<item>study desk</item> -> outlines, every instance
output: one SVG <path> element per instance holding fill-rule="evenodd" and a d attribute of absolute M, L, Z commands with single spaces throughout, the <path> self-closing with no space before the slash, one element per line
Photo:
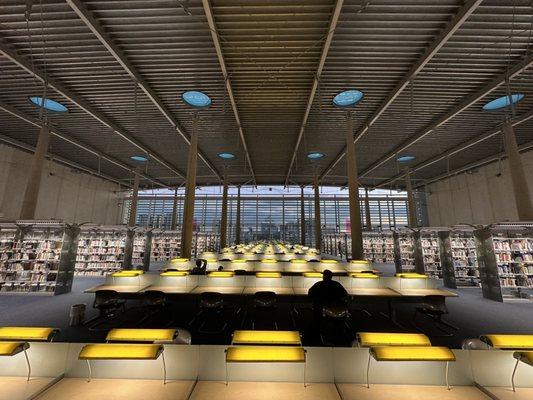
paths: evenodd
<path fill-rule="evenodd" d="M 436 288 L 422 288 L 418 289 L 391 289 L 400 294 L 400 295 L 404 297 L 414 297 L 435 296 L 454 297 L 458 297 L 458 294 L 454 292 L 448 290 Z"/>
<path fill-rule="evenodd" d="M 229 287 L 221 286 L 197 286 L 192 290 L 188 293 L 195 294 L 200 294 L 206 292 L 217 292 L 222 294 L 239 295 L 243 293 L 244 287 L 240 286 L 227 286 Z"/>
<path fill-rule="evenodd" d="M 141 285 L 123 285 L 107 284 L 103 284 L 85 290 L 84 293 L 94 293 L 100 290 L 110 290 L 115 291 L 118 293 L 122 293 L 126 294 L 137 293 L 142 292 L 150 286 L 149 284 Z"/>
<path fill-rule="evenodd" d="M 280 287 L 260 286 L 256 286 L 252 287 L 245 287 L 243 293 L 245 295 L 252 295 L 256 293 L 257 292 L 264 291 L 268 291 L 273 292 L 277 295 L 294 295 L 295 293 L 292 287 Z"/>
<path fill-rule="evenodd" d="M 189 293 L 196 287 L 194 286 L 163 286 L 153 285 L 147 287 L 141 291 L 143 293 L 147 291 L 158 291 L 162 292 L 166 294 L 182 294 Z"/>

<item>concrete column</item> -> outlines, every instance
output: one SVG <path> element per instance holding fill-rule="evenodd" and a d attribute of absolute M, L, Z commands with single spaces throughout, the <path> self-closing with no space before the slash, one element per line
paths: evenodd
<path fill-rule="evenodd" d="M 318 180 L 319 179 L 315 178 L 314 187 L 314 195 L 315 217 L 315 246 L 317 250 L 321 251 L 321 222 L 320 204 L 319 189 Z"/>
<path fill-rule="evenodd" d="M 128 227 L 133 227 L 134 225 L 135 227 L 138 202 L 139 179 L 139 168 L 136 168 L 134 175 L 134 185 L 132 191 L 131 201 L 130 208 L 130 212 L 128 222 Z"/>
<path fill-rule="evenodd" d="M 173 205 L 172 212 L 171 226 L 171 230 L 174 231 L 177 229 L 177 213 L 178 193 L 178 187 L 176 187 L 174 191 Z"/>
<path fill-rule="evenodd" d="M 181 244 L 181 257 L 186 258 L 190 258 L 192 253 L 191 250 L 192 245 L 193 227 L 194 209 L 196 182 L 197 162 L 197 154 L 198 136 L 197 132 L 198 128 L 198 116 L 195 112 L 192 119 L 192 128 L 191 139 L 188 157 L 187 173 L 185 189 L 185 196 L 183 218 Z"/>
<path fill-rule="evenodd" d="M 366 226 L 367 230 L 371 231 L 372 229 L 371 215 L 370 210 L 369 197 L 368 192 L 368 188 L 365 188 L 365 212 Z"/>
<path fill-rule="evenodd" d="M 40 132 L 37 144 L 30 167 L 28 180 L 27 182 L 20 215 L 20 219 L 26 220 L 35 218 L 35 214 L 42 178 L 43 167 L 49 144 L 50 138 L 50 130 L 48 126 L 43 125 Z"/>
<path fill-rule="evenodd" d="M 358 184 L 358 176 L 353 135 L 353 123 L 351 114 L 347 113 L 346 130 L 346 148 L 347 146 L 346 156 L 349 196 L 350 223 L 351 229 L 351 237 L 352 243 L 351 256 L 353 260 L 360 260 L 364 259 L 363 250 L 363 242 L 361 224 Z"/>
<path fill-rule="evenodd" d="M 511 123 L 507 121 L 503 125 L 502 129 L 505 147 L 507 155 L 515 200 L 519 221 L 533 221 L 533 208 L 524 168 L 521 156 L 519 152 L 513 127 Z"/>
<path fill-rule="evenodd" d="M 241 240 L 241 187 L 240 185 L 236 188 L 238 189 L 237 193 L 236 218 L 236 244 L 240 244 Z"/>
<path fill-rule="evenodd" d="M 407 195 L 408 215 L 408 227 L 417 227 L 418 225 L 416 213 L 416 206 L 413 192 L 412 188 L 411 177 L 411 171 L 409 168 L 406 172 L 405 179 Z"/>
<path fill-rule="evenodd" d="M 221 248 L 225 248 L 227 245 L 227 219 L 228 211 L 227 213 L 228 199 L 228 186 L 226 172 L 224 178 L 223 188 L 222 205 L 221 213 L 220 230 L 220 244 Z"/>
<path fill-rule="evenodd" d="M 301 215 L 300 219 L 301 229 L 301 245 L 305 245 L 306 240 L 305 235 L 306 237 L 305 217 L 305 209 L 304 190 L 304 186 L 301 186 Z"/>

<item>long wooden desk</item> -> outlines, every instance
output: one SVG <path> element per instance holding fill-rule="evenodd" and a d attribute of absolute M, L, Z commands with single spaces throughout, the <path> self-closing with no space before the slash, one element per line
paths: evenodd
<path fill-rule="evenodd" d="M 84 293 L 94 293 L 100 290 L 110 290 L 115 291 L 118 293 L 125 293 L 123 294 L 132 293 L 138 293 L 143 291 L 147 289 L 151 285 L 124 285 L 106 284 L 102 284 L 85 290 Z"/>
<path fill-rule="evenodd" d="M 390 289 L 400 294 L 400 295 L 404 297 L 420 297 L 433 295 L 435 296 L 454 297 L 458 297 L 458 294 L 445 289 L 433 288 L 423 288 L 419 289 Z"/>

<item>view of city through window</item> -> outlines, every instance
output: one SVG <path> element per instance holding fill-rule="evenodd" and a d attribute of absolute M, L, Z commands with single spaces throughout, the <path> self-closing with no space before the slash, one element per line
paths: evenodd
<path fill-rule="evenodd" d="M 301 194 L 299 186 L 286 189 L 278 187 L 241 187 L 241 240 L 247 242 L 258 240 L 278 239 L 293 242 L 301 242 Z M 386 230 L 407 225 L 406 192 L 383 190 L 369 191 L 369 205 L 371 223 L 374 230 Z M 170 229 L 171 225 L 174 196 L 174 192 L 167 190 L 149 190 L 140 193 L 137 214 L 137 226 Z M 320 195 L 322 234 L 350 232 L 348 193 L 346 189 L 323 187 Z M 222 202 L 222 189 L 218 187 L 203 187 L 196 190 L 194 220 L 194 230 L 198 232 L 219 233 Z M 304 188 L 305 227 L 307 243 L 314 244 L 314 200 L 312 188 Z M 228 197 L 228 232 L 229 244 L 235 240 L 235 232 L 237 201 L 237 188 L 231 186 Z M 178 190 L 177 203 L 177 229 L 181 230 L 184 198 L 183 190 Z M 366 227 L 365 206 L 365 190 L 360 190 L 361 223 Z M 129 207 L 126 203 L 124 219 L 128 217 Z"/>

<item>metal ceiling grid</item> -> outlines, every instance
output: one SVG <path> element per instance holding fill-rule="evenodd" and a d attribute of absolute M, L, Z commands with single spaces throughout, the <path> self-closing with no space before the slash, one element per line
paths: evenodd
<path fill-rule="evenodd" d="M 455 113 L 452 109 L 519 62 L 529 51 L 533 14 L 530 0 L 346 0 L 343 5 L 308 118 L 289 178 L 292 183 L 311 183 L 314 173 L 327 171 L 323 184 L 345 184 L 345 159 L 336 157 L 344 150 L 345 112 L 332 107 L 331 98 L 340 91 L 353 86 L 365 92 L 365 99 L 357 106 L 354 120 L 358 166 L 361 184 L 375 185 L 399 174 L 394 154 L 399 148 L 416 156 L 416 165 L 489 132 L 501 124 L 501 113 L 488 114 L 480 109 L 486 101 L 506 93 L 503 84 Z M 69 106 L 70 114 L 52 116 L 53 127 L 126 165 L 133 165 L 129 156 L 142 152 L 122 134 L 130 135 L 164 162 L 149 161 L 148 174 L 174 186 L 183 180 L 168 169 L 185 172 L 192 113 L 178 97 L 186 89 L 202 89 L 214 99 L 213 107 L 200 113 L 199 146 L 210 166 L 199 160 L 198 184 L 219 184 L 212 169 L 222 174 L 225 163 L 216 156 L 219 151 L 230 151 L 238 155 L 228 168 L 233 183 L 247 182 L 251 175 L 202 1 L 154 0 L 115 1 L 101 0 L 43 0 L 43 29 L 39 1 L 34 1 L 29 27 L 32 39 L 31 51 L 24 16 L 26 0 L 4 0 L 0 5 L 0 46 L 16 51 L 19 57 L 43 71 L 46 50 L 46 75 L 76 95 L 114 125 L 110 127 L 64 96 L 61 90 L 49 89 L 49 96 Z M 299 133 L 336 0 L 210 0 L 210 4 L 257 183 L 284 183 Z M 27 102 L 27 96 L 42 93 L 42 84 L 9 58 L 0 56 L 0 100 L 35 119 L 39 112 Z M 30 144 L 35 142 L 34 127 L 0 111 L 1 133 Z M 492 137 L 452 156 L 457 168 L 499 152 Z M 523 91 L 527 96 L 516 108 L 517 118 L 532 110 L 532 81 L 529 71 L 520 71 L 511 80 L 511 90 Z M 127 70 L 113 54 L 113 47 L 120 51 L 167 111 L 167 115 L 141 87 L 136 88 Z M 427 51 L 439 41 L 443 45 L 429 55 L 413 82 L 408 82 L 389 103 L 385 103 Z M 72 153 L 93 168 L 98 159 L 92 152 L 82 155 L 54 138 L 54 150 L 67 159 Z M 417 178 L 429 179 L 446 172 L 447 162 L 439 161 L 414 173 Z M 111 51 L 91 28 L 83 14 L 76 11 L 74 4 L 79 3 L 102 29 L 112 46 Z M 112 177 L 128 179 L 129 171 L 112 163 L 105 170 Z M 320 151 L 327 157 L 313 163 L 306 158 L 307 151 Z M 520 143 L 529 141 L 525 123 L 516 127 Z M 381 112 L 367 132 L 365 125 L 377 111 Z M 185 140 L 174 127 L 173 120 L 184 133 Z M 452 22 L 452 34 L 443 37 Z M 453 117 L 440 123 L 445 114 Z M 437 122 L 441 125 L 428 131 Z"/>

